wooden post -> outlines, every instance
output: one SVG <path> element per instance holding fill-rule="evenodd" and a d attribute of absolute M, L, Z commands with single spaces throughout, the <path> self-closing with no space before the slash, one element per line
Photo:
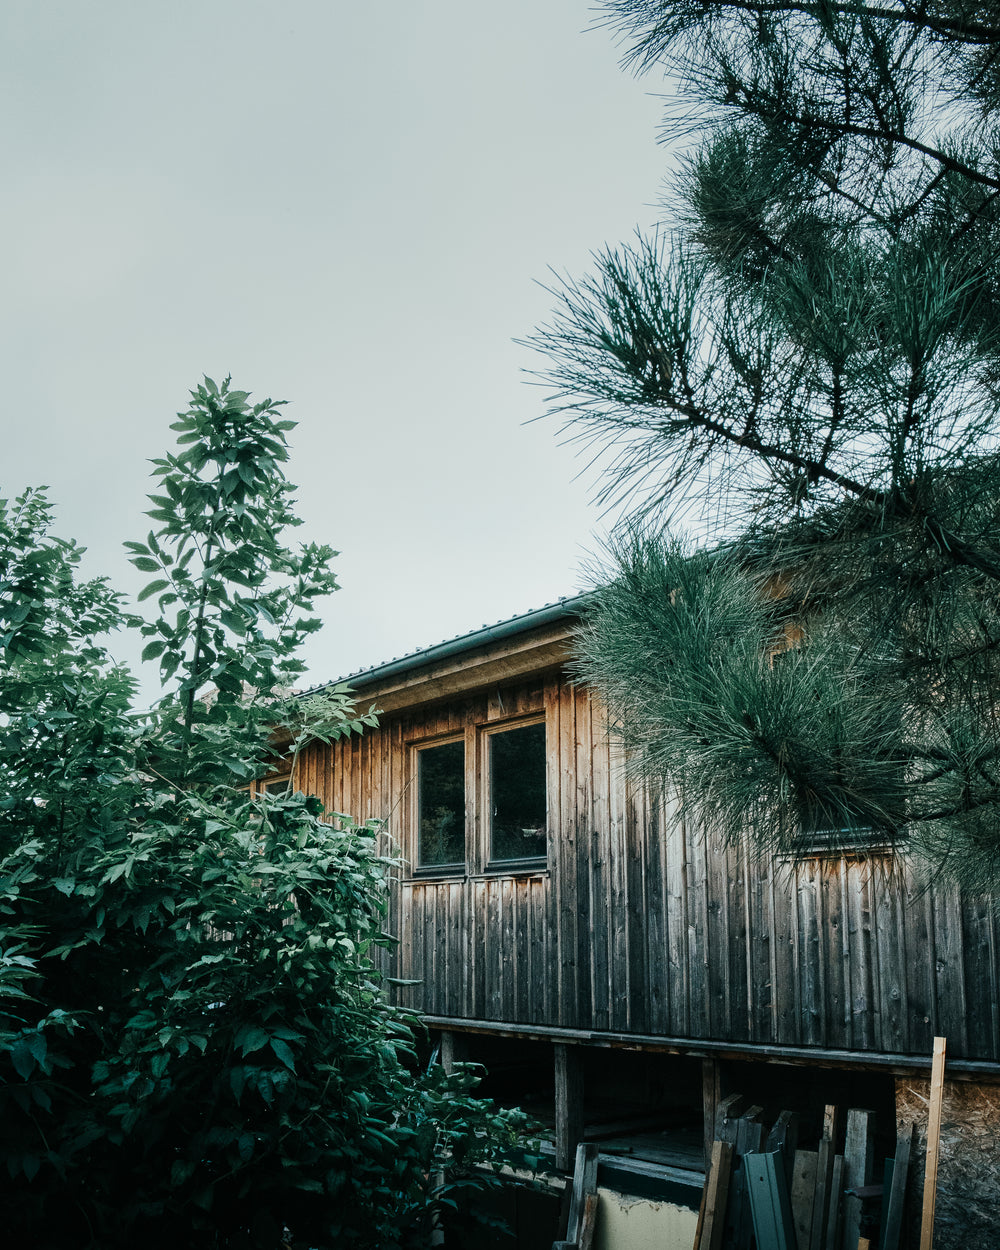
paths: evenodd
<path fill-rule="evenodd" d="M 726 1210 L 732 1164 L 733 1148 L 729 1142 L 714 1141 L 701 1205 L 693 1250 L 721 1250 L 726 1220 Z"/>
<path fill-rule="evenodd" d="M 704 1151 L 706 1167 L 711 1163 L 713 1142 L 716 1138 L 715 1130 L 716 1114 L 720 1099 L 720 1077 L 718 1061 L 706 1058 L 702 1063 Z"/>
<path fill-rule="evenodd" d="M 841 1199 L 843 1186 L 842 1181 L 844 1159 L 842 1155 L 835 1155 L 833 1161 L 825 1237 L 825 1243 L 826 1250 L 836 1250 L 841 1220 Z"/>
<path fill-rule="evenodd" d="M 556 1168 L 564 1172 L 572 1171 L 574 1164 L 577 1146 L 583 1138 L 583 1080 L 582 1057 L 578 1047 L 556 1042 L 553 1047 L 554 1054 L 556 1141 Z"/>
<path fill-rule="evenodd" d="M 440 1063 L 448 1076 L 452 1073 L 455 1063 L 466 1061 L 468 1056 L 468 1040 L 466 1036 L 449 1030 L 441 1032 L 440 1051 Z"/>
<path fill-rule="evenodd" d="M 941 1124 L 942 1117 L 946 1038 L 934 1037 L 929 1109 L 920 1242 L 920 1250 L 932 1250 Z"/>
<path fill-rule="evenodd" d="M 899 1250 L 904 1210 L 905 1195 L 914 1128 L 913 1124 L 909 1124 L 898 1134 L 896 1152 L 893 1164 L 891 1183 L 888 1194 L 883 1197 L 883 1229 L 880 1244 L 880 1250 Z"/>
<path fill-rule="evenodd" d="M 849 1109 L 847 1115 L 847 1122 L 844 1157 L 843 1188 L 859 1189 L 869 1183 L 873 1160 L 873 1124 L 876 1113 L 867 1110 Z M 862 1199 L 849 1194 L 844 1200 L 843 1250 L 857 1250 L 862 1214 Z"/>
<path fill-rule="evenodd" d="M 810 1250 L 825 1250 L 833 1179 L 833 1170 L 838 1128 L 838 1108 L 831 1104 L 825 1107 L 823 1134 L 818 1152 L 815 1194 L 812 1215 L 812 1225 L 809 1243 Z"/>

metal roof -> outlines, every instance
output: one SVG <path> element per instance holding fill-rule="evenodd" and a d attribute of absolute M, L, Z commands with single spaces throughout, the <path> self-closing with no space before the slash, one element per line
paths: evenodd
<path fill-rule="evenodd" d="M 491 642 L 502 640 L 523 632 L 566 618 L 578 616 L 588 598 L 588 593 L 565 597 L 537 609 L 480 628 L 459 636 L 358 671 L 329 682 L 322 683 L 300 693 L 309 694 L 343 683 L 355 688 L 377 682 L 419 666 L 451 657 Z"/>

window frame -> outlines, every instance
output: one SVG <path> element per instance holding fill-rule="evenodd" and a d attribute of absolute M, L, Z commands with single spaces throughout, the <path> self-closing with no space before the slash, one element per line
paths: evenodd
<path fill-rule="evenodd" d="M 468 734 L 464 732 L 452 733 L 410 743 L 408 753 L 409 759 L 410 817 L 411 843 L 408 857 L 412 878 L 446 878 L 465 877 L 469 871 L 469 773 L 470 767 Z M 463 746 L 463 794 L 464 802 L 463 841 L 465 854 L 462 860 L 435 864 L 420 864 L 421 795 L 420 790 L 420 754 L 424 751 L 460 742 Z"/>
<path fill-rule="evenodd" d="M 486 874 L 497 875 L 537 871 L 548 866 L 550 818 L 549 736 L 545 714 L 538 714 L 481 726 L 480 739 L 483 763 L 478 807 L 481 814 L 480 840 Z M 545 849 L 543 854 L 505 859 L 493 858 L 493 784 L 491 751 L 492 739 L 503 734 L 541 724 L 543 728 L 543 767 L 545 778 L 545 813 L 544 817 Z"/>
<path fill-rule="evenodd" d="M 494 719 L 470 721 L 462 730 L 406 739 L 407 827 L 404 840 L 404 855 L 407 862 L 406 881 L 449 880 L 548 873 L 552 839 L 552 767 L 550 757 L 552 737 L 549 719 L 543 708 L 522 714 Z M 527 727 L 539 723 L 545 727 L 545 781 L 546 791 L 545 854 L 498 861 L 491 858 L 492 824 L 490 812 L 490 738 L 506 731 Z M 465 861 L 446 864 L 420 864 L 420 831 L 419 755 L 422 750 L 461 741 L 465 747 Z"/>

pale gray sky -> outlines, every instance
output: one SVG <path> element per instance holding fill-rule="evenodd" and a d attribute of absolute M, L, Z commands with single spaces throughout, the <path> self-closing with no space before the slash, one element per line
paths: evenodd
<path fill-rule="evenodd" d="M 618 52 L 584 0 L 385 0 L 377 5 L 338 0 L 7 0 L 0 10 L 1 215 L 5 240 L 3 494 L 46 483 L 58 508 L 56 530 L 89 546 L 88 572 L 105 572 L 126 590 L 142 584 L 121 555 L 121 540 L 143 536 L 149 460 L 170 445 L 169 423 L 203 373 L 291 402 L 286 415 L 297 420 L 289 478 L 299 484 L 300 538 L 333 543 L 342 588 L 325 609 L 326 628 L 310 646 L 310 679 L 321 681 L 574 593 L 600 518 L 587 503 L 595 482 L 549 423 L 522 424 L 541 413 L 543 393 L 523 381 L 532 354 L 512 343 L 547 317 L 553 301 L 537 284 L 551 267 L 580 276 L 592 251 L 654 222 L 665 154 L 654 144 L 661 103 L 617 66 Z"/>

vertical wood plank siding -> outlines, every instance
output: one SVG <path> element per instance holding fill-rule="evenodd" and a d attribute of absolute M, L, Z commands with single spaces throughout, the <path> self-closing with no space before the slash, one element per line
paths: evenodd
<path fill-rule="evenodd" d="M 474 813 L 480 852 L 470 856 L 467 875 L 414 881 L 405 867 L 392 885 L 388 926 L 400 943 L 384 963 L 391 975 L 421 983 L 397 989 L 400 1002 L 434 1015 L 752 1043 L 916 1054 L 928 1051 L 933 1036 L 947 1034 L 951 1056 L 1000 1061 L 998 939 L 996 910 L 988 903 L 964 900 L 948 885 L 920 889 L 899 859 L 823 857 L 763 863 L 700 832 L 676 795 L 652 798 L 624 781 L 620 761 L 589 695 L 555 673 L 520 685 L 493 689 L 446 704 L 391 715 L 361 738 L 310 749 L 302 760 L 302 784 L 334 810 L 387 821 L 388 836 L 403 857 L 414 855 L 412 750 L 423 741 L 464 732 L 475 758 L 466 762 L 470 785 L 481 787 L 485 765 L 481 729 L 518 716 L 545 715 L 548 757 L 549 850 L 547 871 L 507 875 L 484 872 L 487 828 Z"/>

